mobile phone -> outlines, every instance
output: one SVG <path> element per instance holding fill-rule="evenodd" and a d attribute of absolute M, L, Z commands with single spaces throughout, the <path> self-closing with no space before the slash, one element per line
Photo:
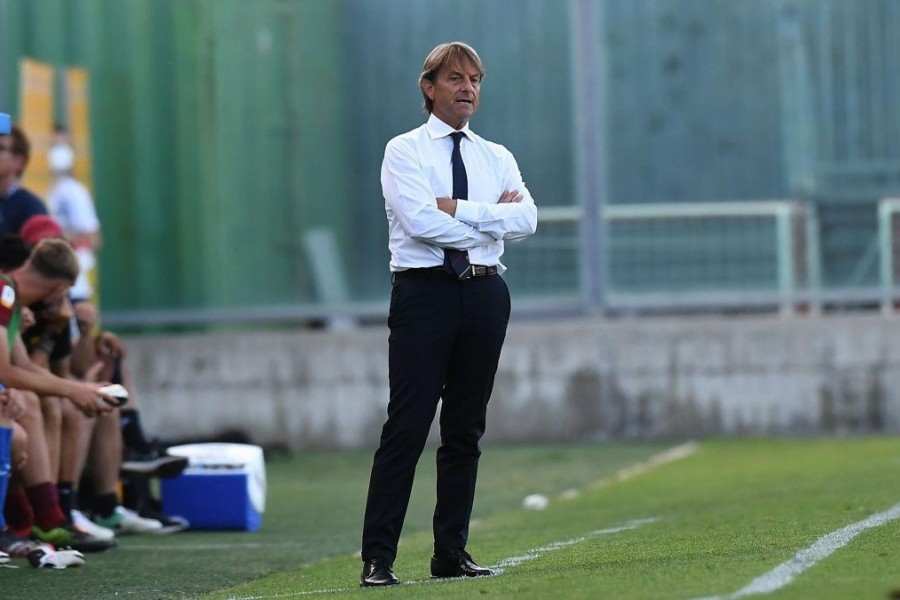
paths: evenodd
<path fill-rule="evenodd" d="M 107 406 L 120 407 L 127 403 L 128 399 L 128 391 L 121 384 L 112 384 L 99 388 L 99 392 L 109 395 L 115 399 L 116 403 L 112 404 L 102 397 L 98 397 L 98 403 L 102 406 Z"/>

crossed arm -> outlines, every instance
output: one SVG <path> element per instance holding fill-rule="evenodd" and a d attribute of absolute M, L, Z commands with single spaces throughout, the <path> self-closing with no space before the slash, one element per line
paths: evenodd
<path fill-rule="evenodd" d="M 430 183 L 412 149 L 402 144 L 388 144 L 382 171 L 382 183 L 387 204 L 405 231 L 415 239 L 440 246 L 464 250 L 498 241 L 515 239 L 533 234 L 536 228 L 537 212 L 534 203 L 523 182 L 514 159 L 509 154 L 503 178 L 504 191 L 496 203 L 462 201 L 447 197 L 435 197 Z"/>
<path fill-rule="evenodd" d="M 456 217 L 456 211 L 459 200 L 447 197 L 439 197 L 436 198 L 438 209 L 452 217 Z M 511 190 L 503 193 L 498 201 L 498 204 L 511 203 L 518 203 L 522 201 L 523 195 L 516 190 Z"/>

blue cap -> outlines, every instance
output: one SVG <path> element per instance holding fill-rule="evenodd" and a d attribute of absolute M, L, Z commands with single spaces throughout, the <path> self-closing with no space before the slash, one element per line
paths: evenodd
<path fill-rule="evenodd" d="M 11 119 L 9 114 L 4 113 L 0 112 L 0 135 L 9 135 L 11 132 Z"/>

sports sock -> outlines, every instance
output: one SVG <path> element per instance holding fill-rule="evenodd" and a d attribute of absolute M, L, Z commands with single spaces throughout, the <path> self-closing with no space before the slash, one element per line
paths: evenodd
<path fill-rule="evenodd" d="M 108 517 L 112 515 L 119 504 L 118 497 L 114 492 L 97 495 L 95 501 L 95 508 L 97 513 L 102 517 Z"/>
<path fill-rule="evenodd" d="M 0 507 L 4 506 L 5 502 L 8 483 L 11 472 L 11 455 L 12 429 L 7 427 L 0 427 Z M 3 510 L 0 510 L 0 532 L 4 529 L 6 525 L 3 514 Z"/>
<path fill-rule="evenodd" d="M 75 502 L 77 493 L 73 486 L 73 482 L 63 482 L 61 481 L 57 483 L 57 488 L 60 507 L 64 514 L 70 519 L 72 510 L 77 507 Z"/>
<path fill-rule="evenodd" d="M 46 531 L 59 527 L 65 524 L 67 520 L 60 507 L 59 502 L 59 498 L 56 486 L 50 481 L 27 488 L 26 491 L 35 515 L 34 520 L 36 525 L 40 528 Z"/>
<path fill-rule="evenodd" d="M 123 495 L 122 505 L 136 512 L 140 513 L 144 508 L 147 503 L 152 497 L 149 480 L 145 478 L 123 478 L 121 482 Z"/>
<path fill-rule="evenodd" d="M 123 441 L 127 449 L 139 452 L 145 452 L 149 450 L 151 446 L 150 442 L 146 438 L 143 431 L 139 411 L 135 409 L 128 409 L 120 411 L 120 419 Z"/>
<path fill-rule="evenodd" d="M 30 531 L 31 527 L 34 523 L 34 513 L 28 497 L 25 491 L 20 488 L 15 488 L 8 490 L 4 509 L 5 517 L 10 527 L 17 531 Z"/>

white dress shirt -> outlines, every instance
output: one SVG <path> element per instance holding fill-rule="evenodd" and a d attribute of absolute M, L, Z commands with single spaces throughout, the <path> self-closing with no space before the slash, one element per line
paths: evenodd
<path fill-rule="evenodd" d="M 62 176 L 48 194 L 48 203 L 51 213 L 66 233 L 78 235 L 95 233 L 99 231 L 100 225 L 94 204 L 89 192 L 85 186 L 72 177 Z"/>
<path fill-rule="evenodd" d="M 75 236 L 98 233 L 100 226 L 93 200 L 86 186 L 67 174 L 59 179 L 48 195 L 48 203 L 52 216 L 56 219 L 67 234 Z M 91 247 L 82 245 L 76 247 L 80 270 L 77 280 L 70 290 L 70 297 L 77 300 L 86 300 L 93 298 L 94 290 L 88 273 L 96 267 L 96 255 Z"/>
<path fill-rule="evenodd" d="M 425 124 L 390 140 L 386 146 L 381 178 L 389 229 L 390 269 L 394 271 L 443 265 L 444 247 L 468 250 L 470 263 L 475 265 L 496 266 L 501 274 L 505 269 L 500 260 L 504 250 L 504 241 L 526 237 L 536 232 L 537 208 L 524 183 L 513 155 L 504 146 L 485 140 L 464 126 L 460 149 L 468 180 L 468 199 L 458 201 L 454 218 L 438 209 L 436 197 L 453 197 L 451 156 L 454 144 L 450 135 L 455 130 L 432 114 Z M 524 198 L 518 203 L 498 203 L 502 193 L 516 189 Z"/>

